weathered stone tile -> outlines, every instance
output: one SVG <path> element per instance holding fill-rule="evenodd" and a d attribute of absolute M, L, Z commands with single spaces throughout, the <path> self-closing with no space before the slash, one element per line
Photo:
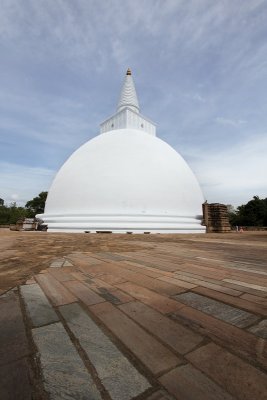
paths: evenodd
<path fill-rule="evenodd" d="M 267 339 L 267 321 L 266 319 L 262 321 L 248 329 L 248 331 L 249 331 L 262 338 Z"/>
<path fill-rule="evenodd" d="M 113 285 L 123 283 L 127 281 L 128 280 L 122 277 L 113 275 L 108 273 L 105 273 L 101 275 L 101 280 L 102 280 L 107 283 L 111 285 Z"/>
<path fill-rule="evenodd" d="M 94 253 L 95 258 L 96 257 L 99 257 L 100 259 L 116 261 L 120 261 L 125 259 L 126 258 L 120 255 L 108 252 L 97 252 L 99 253 Z"/>
<path fill-rule="evenodd" d="M 32 388 L 31 384 L 29 380 L 29 370 L 28 365 L 25 359 L 22 359 L 0 366 L 0 396 L 1 400 L 32 400 Z"/>
<path fill-rule="evenodd" d="M 59 320 L 55 312 L 41 289 L 38 284 L 34 284 L 30 285 L 25 285 L 20 287 L 21 293 L 25 303 L 27 313 L 31 321 L 33 326 L 36 327 L 48 324 Z"/>
<path fill-rule="evenodd" d="M 58 268 L 62 267 L 65 261 L 64 259 L 59 259 L 54 261 L 50 264 L 50 268 Z"/>
<path fill-rule="evenodd" d="M 33 276 L 32 278 L 28 279 L 25 284 L 28 285 L 35 284 L 36 282 Z"/>
<path fill-rule="evenodd" d="M 63 272 L 63 268 L 57 269 L 59 268 L 49 268 L 48 271 L 51 276 L 56 279 L 60 282 L 68 281 L 70 280 L 74 280 L 74 278 L 71 274 L 64 271 Z"/>
<path fill-rule="evenodd" d="M 205 296 L 207 296 L 231 305 L 254 313 L 264 315 L 262 316 L 267 316 L 267 308 L 258 304 L 239 298 L 222 293 L 220 293 L 211 289 L 198 287 L 191 290 L 194 292 Z"/>
<path fill-rule="evenodd" d="M 66 400 L 75 399 L 90 399 L 101 400 L 101 397 L 92 379 L 84 365 L 79 355 L 66 332 L 61 323 L 54 324 L 38 328 L 32 330 L 33 338 L 39 352 L 44 385 L 45 389 L 49 394 L 51 400 L 57 400 L 62 399 Z"/>
<path fill-rule="evenodd" d="M 260 365 L 266 368 L 267 366 L 267 347 L 263 339 L 259 339 L 263 342 L 260 343 L 258 338 L 251 333 L 243 330 L 218 319 L 208 315 L 191 307 L 186 306 L 172 314 L 172 317 L 203 334 L 209 337 L 235 353 L 239 354 L 251 361 Z"/>
<path fill-rule="evenodd" d="M 67 281 L 69 282 L 64 282 L 64 286 L 65 286 L 78 298 L 85 304 L 87 305 L 91 305 L 99 303 L 105 301 L 105 300 L 93 291 L 87 286 L 81 282 L 77 281 Z"/>
<path fill-rule="evenodd" d="M 19 302 L 18 294 L 12 290 L 1 296 L 0 303 L 0 365 L 19 359 L 29 354 L 28 346 L 24 324 Z"/>
<path fill-rule="evenodd" d="M 180 324 L 175 322 L 167 317 L 140 302 L 131 302 L 118 307 L 124 312 L 142 326 L 180 354 L 184 354 L 191 350 L 203 340 L 203 337 L 184 327 Z"/>
<path fill-rule="evenodd" d="M 211 343 L 194 351 L 186 356 L 189 360 L 193 364 L 221 386 L 226 388 L 233 396 L 241 400 L 249 400 L 253 399 L 262 400 L 266 400 L 267 386 L 267 375 L 262 372 L 251 365 L 248 364 L 239 358 L 213 343 Z"/>
<path fill-rule="evenodd" d="M 102 383 L 110 395 L 113 400 L 129 400 L 143 392 L 151 386 L 148 382 L 130 363 L 125 357 L 87 314 L 82 309 L 78 304 L 74 304 L 60 307 L 60 310 L 69 327 L 88 356 L 96 371 Z"/>
<path fill-rule="evenodd" d="M 174 400 L 174 398 L 175 397 L 171 396 L 163 390 L 160 390 L 145 398 L 145 400 Z"/>
<path fill-rule="evenodd" d="M 68 304 L 77 301 L 77 298 L 70 292 L 59 282 L 55 279 L 49 274 L 45 274 L 47 275 L 38 275 L 37 274 L 36 279 L 47 296 L 52 302 L 53 304 L 58 306 L 61 305 Z"/>
<path fill-rule="evenodd" d="M 66 260 L 63 265 L 63 267 L 72 267 L 73 265 L 70 261 Z"/>
<path fill-rule="evenodd" d="M 185 282 L 190 282 L 195 284 L 196 286 L 200 286 L 208 288 L 224 293 L 234 296 L 239 296 L 243 293 L 241 291 L 222 286 L 223 285 L 216 283 L 219 282 L 219 283 L 222 281 L 217 281 L 212 279 L 213 282 L 199 279 L 189 276 L 177 274 L 173 275 L 179 279 L 187 281 Z"/>
<path fill-rule="evenodd" d="M 199 310 L 215 317 L 238 327 L 243 328 L 248 326 L 254 323 L 259 320 L 259 317 L 247 312 L 233 307 L 228 305 L 198 294 L 190 292 L 175 296 L 177 300 L 183 303 Z"/>
<path fill-rule="evenodd" d="M 183 307 L 183 304 L 176 301 L 167 297 L 161 295 L 143 287 L 136 285 L 132 283 L 122 283 L 124 284 L 117 285 L 117 287 L 129 294 L 135 298 L 157 310 L 163 313 L 168 313 L 173 312 Z"/>
<path fill-rule="evenodd" d="M 238 281 L 240 280 L 228 279 L 224 279 L 225 283 L 226 282 L 237 284 L 240 286 L 242 286 L 254 289 L 265 292 L 267 292 L 267 287 L 258 285 L 257 284 L 253 284 L 248 282 Z"/>
<path fill-rule="evenodd" d="M 157 374 L 162 372 L 179 364 L 181 361 L 165 347 L 131 320 L 121 311 L 116 308 L 109 303 L 102 303 L 89 307 L 93 312 L 114 334 L 119 339 L 140 359 L 142 363 L 146 365 L 153 373 Z"/>
<path fill-rule="evenodd" d="M 182 288 L 188 289 L 195 288 L 197 285 L 180 280 L 173 277 L 168 277 L 166 276 L 162 277 L 156 278 L 162 281 L 168 282 L 178 286 Z"/>
<path fill-rule="evenodd" d="M 152 267 L 148 267 L 133 261 L 124 261 L 124 264 L 127 265 L 127 268 L 135 272 L 139 270 L 145 275 L 155 278 L 163 276 L 163 275 L 162 271 L 158 270 L 154 270 L 156 269 Z"/>
<path fill-rule="evenodd" d="M 246 293 L 242 295 L 239 297 L 245 300 L 259 304 L 265 307 L 267 307 L 267 298 L 264 298 L 250 294 Z"/>
<path fill-rule="evenodd" d="M 187 400 L 235 400 L 232 396 L 215 383 L 202 373 L 191 365 L 187 364 L 176 368 L 168 373 L 164 375 L 160 378 L 160 382 L 166 387 L 166 389 L 176 397 L 176 399 Z"/>

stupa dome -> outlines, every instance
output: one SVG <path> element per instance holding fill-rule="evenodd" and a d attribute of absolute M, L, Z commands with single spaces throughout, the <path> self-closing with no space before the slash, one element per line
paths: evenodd
<path fill-rule="evenodd" d="M 126 77 L 127 85 L 124 81 L 123 95 L 120 99 L 117 113 L 101 125 L 101 134 L 90 140 L 73 153 L 61 168 L 55 178 L 49 191 L 44 214 L 38 216 L 48 223 L 48 231 L 91 232 L 103 231 L 145 233 L 174 233 L 205 232 L 205 228 L 201 225 L 203 196 L 196 178 L 184 159 L 169 145 L 155 136 L 155 125 L 139 114 L 139 107 L 135 91 L 131 94 L 132 78 L 128 69 Z"/>

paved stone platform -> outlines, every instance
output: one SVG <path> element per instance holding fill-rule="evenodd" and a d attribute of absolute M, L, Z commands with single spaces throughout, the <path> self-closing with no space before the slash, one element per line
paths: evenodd
<path fill-rule="evenodd" d="M 129 400 L 133 399 L 148 400 L 234 400 L 267 400 L 267 246 L 243 241 L 237 245 L 228 240 L 217 242 L 194 236 L 189 249 L 188 240 L 176 242 L 146 242 L 139 251 L 76 251 L 53 260 L 47 269 L 34 276 L 22 285 L 6 292 L 0 298 L 0 400 L 55 400 L 62 399 Z"/>

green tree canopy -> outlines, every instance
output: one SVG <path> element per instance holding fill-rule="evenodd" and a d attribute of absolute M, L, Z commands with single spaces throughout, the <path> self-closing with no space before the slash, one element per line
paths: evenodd
<path fill-rule="evenodd" d="M 37 214 L 42 213 L 44 212 L 45 204 L 48 192 L 42 192 L 36 197 L 26 203 L 25 207 L 28 211 L 29 213 L 28 217 L 33 217 Z"/>
<path fill-rule="evenodd" d="M 239 206 L 236 211 L 232 210 L 229 210 L 229 218 L 232 225 L 247 226 L 267 226 L 267 198 L 263 199 L 260 199 L 259 196 L 254 196 L 252 200 L 250 200 L 247 204 Z"/>

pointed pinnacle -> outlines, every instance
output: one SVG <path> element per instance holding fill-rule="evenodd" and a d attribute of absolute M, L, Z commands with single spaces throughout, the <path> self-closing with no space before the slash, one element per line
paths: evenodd
<path fill-rule="evenodd" d="M 128 67 L 126 75 L 132 75 L 130 67 L 129 69 Z"/>

